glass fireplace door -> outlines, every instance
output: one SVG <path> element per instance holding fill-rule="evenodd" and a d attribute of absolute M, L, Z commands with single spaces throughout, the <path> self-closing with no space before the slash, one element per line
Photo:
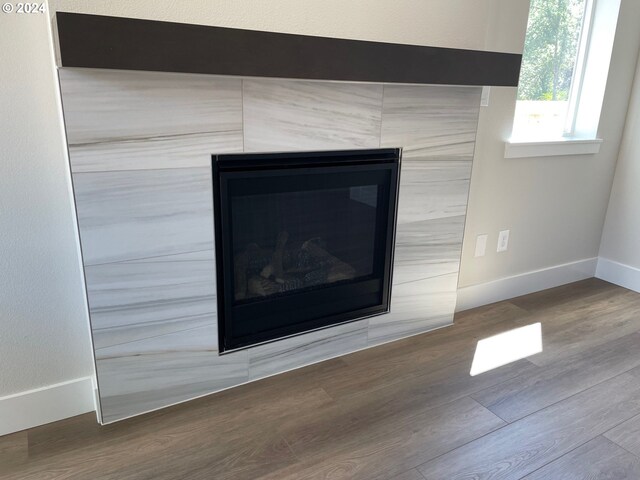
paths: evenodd
<path fill-rule="evenodd" d="M 224 351 L 243 347 L 388 311 L 389 303 L 399 159 L 399 150 L 386 150 L 284 154 L 214 156 L 214 168 L 220 348 Z"/>

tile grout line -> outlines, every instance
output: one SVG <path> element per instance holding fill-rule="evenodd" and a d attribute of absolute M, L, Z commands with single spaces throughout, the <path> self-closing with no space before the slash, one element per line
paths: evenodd
<path fill-rule="evenodd" d="M 134 340 L 112 344 L 107 346 L 95 348 L 96 355 L 103 350 L 126 345 L 134 344 L 141 341 L 145 341 L 159 338 L 171 335 L 179 334 L 203 328 L 213 326 L 213 323 L 208 325 L 201 325 L 199 326 L 171 331 L 165 333 L 149 336 L 145 336 Z M 108 356 L 98 358 L 101 360 L 105 359 L 123 357 L 132 355 L 108 355 Z M 194 318 L 206 316 L 210 316 L 211 312 L 201 314 L 193 315 L 189 317 L 184 317 L 184 319 Z M 96 332 L 100 334 L 102 329 L 97 329 Z"/>
<path fill-rule="evenodd" d="M 210 252 L 214 252 L 214 248 L 209 248 L 205 249 L 197 250 L 192 250 L 184 252 L 172 253 L 159 255 L 155 255 L 146 257 L 138 257 L 130 259 L 112 261 L 108 262 L 94 263 L 85 264 L 85 267 L 89 267 L 109 265 L 122 264 L 149 263 L 155 263 L 151 261 L 147 262 L 143 262 L 142 260 L 147 260 L 159 258 L 163 258 L 184 255 L 195 253 Z M 203 261 L 201 260 L 175 260 L 174 262 L 158 261 L 158 263 L 174 263 L 196 261 Z"/>
<path fill-rule="evenodd" d="M 185 166 L 144 168 L 119 169 L 105 170 L 100 170 L 80 171 L 72 172 L 72 176 L 74 177 L 78 176 L 101 175 L 116 173 L 145 172 L 162 172 L 180 170 L 200 170 L 210 167 L 206 162 L 205 164 L 197 166 L 198 165 Z"/>
<path fill-rule="evenodd" d="M 450 273 L 445 273 L 433 276 L 416 279 L 394 284 L 393 286 L 404 285 L 415 283 L 423 281 L 452 275 L 456 274 L 456 272 L 448 272 Z"/>
<path fill-rule="evenodd" d="M 70 143 L 69 148 L 79 148 L 92 146 L 109 145 L 128 143 L 134 143 L 168 139 L 179 139 L 185 137 L 224 134 L 238 131 L 232 128 L 230 129 L 209 130 L 199 131 L 194 131 L 182 133 L 175 133 L 135 137 L 116 137 L 108 139 L 84 142 Z"/>

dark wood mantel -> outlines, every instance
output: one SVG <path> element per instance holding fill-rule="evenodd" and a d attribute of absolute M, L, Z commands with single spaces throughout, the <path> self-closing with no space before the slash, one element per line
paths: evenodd
<path fill-rule="evenodd" d="M 259 77 L 389 83 L 510 86 L 517 86 L 522 55 L 505 53 L 350 40 L 207 26 L 105 16 L 58 12 L 56 16 L 59 47 L 59 66 L 112 69 L 191 73 Z"/>

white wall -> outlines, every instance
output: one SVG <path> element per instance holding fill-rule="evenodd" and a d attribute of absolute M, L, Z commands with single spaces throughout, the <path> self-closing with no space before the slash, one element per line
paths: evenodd
<path fill-rule="evenodd" d="M 459 286 L 466 287 L 573 262 L 597 257 L 604 220 L 640 44 L 640 29 L 636 26 L 640 13 L 640 3 L 636 0 L 623 0 L 620 14 L 598 136 L 604 139 L 600 154 L 516 159 L 504 159 L 504 141 L 510 137 L 516 96 L 515 88 L 491 88 L 490 106 L 481 110 Z M 500 50 L 506 44 L 523 46 L 525 30 L 521 28 L 527 18 L 525 2 L 509 2 L 500 8 L 497 28 L 489 28 L 486 48 Z M 489 233 L 486 257 L 474 258 L 475 236 Z M 498 231 L 509 228 L 511 232 L 508 252 L 496 253 Z M 509 25 L 508 18 L 511 22 L 509 32 L 504 26 Z"/>
<path fill-rule="evenodd" d="M 607 279 L 624 285 L 637 290 L 640 285 L 640 60 L 637 66 L 633 92 L 629 106 L 626 125 L 617 166 L 601 244 L 600 254 L 605 262 L 601 269 L 602 276 Z M 630 282 L 623 282 L 625 276 L 630 276 Z M 607 260 L 618 264 L 606 264 Z"/>
<path fill-rule="evenodd" d="M 50 49 L 46 15 L 15 15 L 0 14 L 0 275 L 0 397 L 93 374 L 88 328 L 71 197 L 69 193 L 70 183 L 56 93 L 57 89 Z"/>
<path fill-rule="evenodd" d="M 487 24 L 492 12 L 490 6 L 496 0 L 279 0 L 275 1 L 255 0 L 182 0 L 143 0 L 133 1 L 111 0 L 49 0 L 50 10 L 87 13 L 239 28 L 378 41 L 475 49 L 483 49 Z M 528 0 L 510 0 L 517 3 L 528 3 Z"/>

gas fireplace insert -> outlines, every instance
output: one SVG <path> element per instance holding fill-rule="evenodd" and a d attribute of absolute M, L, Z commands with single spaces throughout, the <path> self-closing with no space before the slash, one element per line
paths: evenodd
<path fill-rule="evenodd" d="M 390 311 L 389 310 L 401 149 L 376 149 L 370 150 L 214 155 L 212 161 L 213 172 L 218 309 L 219 351 L 225 352 Z"/>

